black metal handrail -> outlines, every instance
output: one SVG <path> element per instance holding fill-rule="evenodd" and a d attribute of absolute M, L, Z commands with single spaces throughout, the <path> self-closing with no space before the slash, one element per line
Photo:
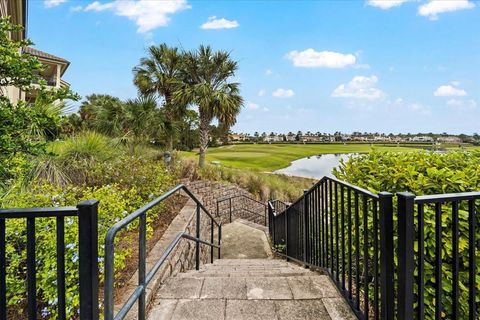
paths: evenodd
<path fill-rule="evenodd" d="M 328 273 L 359 319 L 423 319 L 428 318 L 477 319 L 480 305 L 476 300 L 477 287 L 476 247 L 478 243 L 476 228 L 478 217 L 475 211 L 476 200 L 480 199 L 480 192 L 473 192 L 418 196 L 407 193 L 397 193 L 397 224 L 394 223 L 394 194 L 386 192 L 376 194 L 334 178 L 324 177 L 311 188 L 305 191 L 303 196 L 280 212 L 276 210 L 274 201 L 268 202 L 269 230 L 275 251 L 283 257 L 303 264 L 307 267 L 320 267 Z M 452 217 L 447 225 L 451 234 L 452 257 L 442 258 L 445 242 L 445 222 L 441 215 Z M 435 296 L 434 313 L 425 307 L 426 284 L 435 287 Z M 435 222 L 435 248 L 427 248 L 432 242 L 426 241 L 425 224 Z M 442 302 L 442 282 L 453 290 L 447 295 L 452 307 L 447 310 Z M 426 263 L 435 266 L 435 281 L 425 278 Z M 468 253 L 464 243 L 460 254 L 460 231 L 466 232 L 468 228 Z M 442 276 L 442 268 L 446 263 L 451 264 L 452 278 Z M 460 292 L 460 288 L 467 286 L 466 282 L 460 283 L 460 276 L 468 280 L 468 292 Z M 428 205 L 430 210 L 428 220 L 425 215 Z M 435 249 L 435 256 L 425 255 Z M 450 211 L 443 210 L 446 203 Z M 467 304 L 462 307 L 461 302 L 467 300 Z M 432 237 L 430 229 L 428 236 Z"/>
<path fill-rule="evenodd" d="M 123 319 L 138 300 L 138 319 L 144 320 L 146 313 L 146 288 L 167 258 L 183 237 L 196 243 L 195 253 L 196 265 L 198 271 L 200 264 L 200 244 L 207 245 L 211 248 L 211 254 L 210 258 L 212 263 L 214 258 L 214 248 L 218 249 L 218 258 L 220 258 L 221 252 L 221 226 L 196 197 L 190 191 L 186 186 L 180 184 L 129 215 L 111 227 L 106 236 L 105 241 L 105 287 L 104 294 L 105 320 Z M 173 195 L 180 190 L 184 191 L 196 204 L 196 235 L 194 236 L 184 233 L 179 233 L 167 248 L 163 254 L 150 271 L 146 274 L 146 215 L 148 211 Z M 116 315 L 114 315 L 114 243 L 115 237 L 119 231 L 125 228 L 130 224 L 139 218 L 139 248 L 138 271 L 138 285 L 129 298 Z M 210 242 L 205 241 L 200 239 L 201 209 L 210 219 Z M 214 224 L 218 229 L 218 244 L 214 244 Z"/>
<path fill-rule="evenodd" d="M 0 319 L 7 320 L 6 285 L 6 220 L 13 219 L 26 219 L 27 235 L 26 259 L 27 277 L 27 311 L 28 319 L 32 320 L 37 319 L 37 296 L 36 275 L 37 271 L 36 252 L 36 218 L 56 218 L 56 249 L 57 275 L 56 279 L 57 291 L 57 319 L 66 319 L 65 284 L 65 217 L 78 217 L 79 254 L 79 278 L 80 320 L 98 319 L 98 233 L 97 229 L 98 221 L 98 201 L 88 200 L 80 203 L 75 207 L 29 208 L 0 209 Z"/>
<path fill-rule="evenodd" d="M 262 202 L 255 199 L 249 196 L 242 194 L 238 195 L 232 196 L 231 197 L 227 197 L 217 200 L 216 207 L 216 216 L 219 217 L 220 213 L 219 207 L 221 203 L 228 201 L 229 203 L 229 222 L 232 222 L 233 214 L 236 212 L 244 210 L 250 213 L 252 213 L 262 217 L 264 221 L 265 226 L 267 226 L 268 221 L 266 220 L 268 219 L 267 214 L 267 203 Z M 264 213 L 263 215 L 255 211 L 244 208 L 237 210 L 232 210 L 232 200 L 236 199 L 239 198 L 244 198 L 257 204 L 260 205 L 264 208 Z"/>

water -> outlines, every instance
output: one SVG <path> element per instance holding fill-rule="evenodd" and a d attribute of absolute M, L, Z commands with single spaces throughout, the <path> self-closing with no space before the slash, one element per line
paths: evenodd
<path fill-rule="evenodd" d="M 290 166 L 276 171 L 273 173 L 285 174 L 289 175 L 302 177 L 319 179 L 325 176 L 333 177 L 332 170 L 337 167 L 338 167 L 342 159 L 345 161 L 352 157 L 358 156 L 358 154 L 353 153 L 349 154 L 326 154 L 308 157 L 296 160 L 292 162 Z"/>

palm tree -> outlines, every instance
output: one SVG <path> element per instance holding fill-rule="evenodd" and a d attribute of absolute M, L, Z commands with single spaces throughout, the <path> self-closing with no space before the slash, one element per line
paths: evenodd
<path fill-rule="evenodd" d="M 123 117 L 123 103 L 119 98 L 104 94 L 93 94 L 86 97 L 86 98 L 82 103 L 79 111 L 82 121 L 87 129 L 92 129 L 108 135 L 116 135 L 121 133 Z"/>
<path fill-rule="evenodd" d="M 210 137 L 210 124 L 212 120 L 217 119 L 221 125 L 229 127 L 236 123 L 236 117 L 240 111 L 243 104 L 243 100 L 239 93 L 239 84 L 229 81 L 235 74 L 238 68 L 237 62 L 231 59 L 229 52 L 219 51 L 214 52 L 210 46 L 205 46 L 201 45 L 198 50 L 191 52 L 185 53 L 183 85 L 181 89 L 175 93 L 175 100 L 182 104 L 193 104 L 198 106 L 200 121 L 199 125 L 200 137 L 199 167 L 205 166 L 205 155 L 208 145 Z"/>
<path fill-rule="evenodd" d="M 161 110 L 157 106 L 157 102 L 153 96 L 140 96 L 139 98 L 127 100 L 124 107 L 123 130 L 126 136 L 133 136 L 132 140 L 130 144 L 132 153 L 134 151 L 135 145 L 146 142 L 159 133 L 163 128 L 158 125 L 163 123 Z"/>
<path fill-rule="evenodd" d="M 165 112 L 164 126 L 167 133 L 167 140 L 166 145 L 169 150 L 173 150 L 173 143 L 175 132 L 174 122 L 180 118 L 186 110 L 185 106 L 181 106 L 177 103 L 173 104 L 173 98 L 175 91 L 177 91 L 181 83 L 181 69 L 183 65 L 183 54 L 175 47 L 169 47 L 164 43 L 157 46 L 150 46 L 148 49 L 148 57 L 141 59 L 139 65 L 133 69 L 134 77 L 134 83 L 138 88 L 141 94 L 148 95 L 157 95 L 163 99 L 163 105 Z"/>

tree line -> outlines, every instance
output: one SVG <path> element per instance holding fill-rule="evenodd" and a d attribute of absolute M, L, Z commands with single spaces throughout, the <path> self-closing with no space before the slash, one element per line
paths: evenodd
<path fill-rule="evenodd" d="M 240 94 L 239 83 L 232 81 L 238 69 L 238 63 L 231 58 L 229 53 L 224 51 L 215 51 L 209 46 L 200 46 L 197 50 L 185 51 L 163 44 L 148 47 L 148 55 L 140 60 L 139 64 L 133 68 L 133 81 L 138 90 L 138 98 L 123 101 L 110 95 L 96 94 L 89 95 L 81 104 L 78 114 L 71 114 L 65 131 L 83 129 L 94 130 L 110 136 L 120 137 L 133 148 L 140 143 L 152 143 L 163 146 L 168 150 L 179 149 L 190 149 L 199 146 L 199 165 L 204 166 L 207 147 L 217 141 L 226 139 L 230 127 L 234 124 L 243 104 L 243 100 Z"/>

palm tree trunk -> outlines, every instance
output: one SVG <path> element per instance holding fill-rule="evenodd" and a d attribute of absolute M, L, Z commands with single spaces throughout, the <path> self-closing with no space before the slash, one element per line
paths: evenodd
<path fill-rule="evenodd" d="M 208 146 L 209 138 L 209 131 L 210 119 L 204 114 L 200 111 L 200 124 L 199 128 L 200 140 L 199 164 L 201 168 L 205 166 L 205 162 L 206 150 Z"/>

